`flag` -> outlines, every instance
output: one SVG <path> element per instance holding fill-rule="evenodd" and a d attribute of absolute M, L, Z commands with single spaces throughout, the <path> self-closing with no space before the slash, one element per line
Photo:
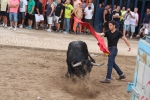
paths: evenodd
<path fill-rule="evenodd" d="M 93 36 L 97 39 L 98 43 L 98 47 L 99 46 L 101 51 L 106 55 L 109 55 L 110 53 L 108 49 L 105 44 L 104 39 L 97 34 L 94 30 L 92 26 L 88 23 L 87 22 L 83 22 L 75 17 L 73 15 L 74 21 L 75 21 L 79 23 L 83 26 L 84 26 L 89 29 Z"/>

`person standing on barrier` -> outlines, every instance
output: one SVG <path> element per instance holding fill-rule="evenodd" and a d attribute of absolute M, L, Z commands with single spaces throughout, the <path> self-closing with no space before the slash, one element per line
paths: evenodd
<path fill-rule="evenodd" d="M 126 78 L 124 74 L 119 67 L 115 62 L 115 59 L 118 51 L 117 46 L 119 39 L 122 38 L 125 42 L 127 45 L 129 49 L 128 51 L 132 50 L 131 49 L 130 45 L 125 36 L 123 36 L 123 35 L 120 31 L 115 28 L 116 27 L 116 23 L 115 21 L 111 21 L 107 24 L 109 25 L 109 30 L 103 33 L 97 33 L 98 35 L 102 37 L 103 36 L 107 37 L 108 45 L 108 47 L 110 54 L 108 57 L 108 61 L 107 74 L 106 79 L 99 82 L 106 83 L 110 83 L 111 81 L 111 76 L 113 67 L 114 68 L 118 74 L 119 76 L 118 80 L 121 80 Z"/>

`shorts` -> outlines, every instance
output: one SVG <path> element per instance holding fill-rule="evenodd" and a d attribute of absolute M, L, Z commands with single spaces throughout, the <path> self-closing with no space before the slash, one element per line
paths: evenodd
<path fill-rule="evenodd" d="M 125 25 L 124 23 L 123 30 L 128 31 L 130 31 L 130 25 Z"/>
<path fill-rule="evenodd" d="M 47 16 L 47 22 L 48 24 L 52 24 L 53 22 L 53 17 L 51 17 Z"/>
<path fill-rule="evenodd" d="M 40 16 L 37 14 L 35 14 L 35 18 L 36 22 L 44 21 L 44 18 L 42 14 Z"/>
<path fill-rule="evenodd" d="M 9 12 L 9 18 L 10 22 L 14 21 L 16 24 L 18 21 L 17 17 L 18 15 L 18 14 L 13 12 Z"/>
<path fill-rule="evenodd" d="M 59 17 L 57 16 L 54 17 L 55 20 L 53 20 L 57 22 L 55 23 L 59 23 L 58 20 L 59 22 Z"/>
<path fill-rule="evenodd" d="M 19 12 L 18 17 L 18 19 L 25 19 L 25 12 Z"/>
<path fill-rule="evenodd" d="M 130 25 L 131 33 L 135 33 L 135 27 L 137 26 L 133 25 Z"/>
<path fill-rule="evenodd" d="M 77 28 L 80 28 L 80 24 L 78 22 L 77 24 Z"/>
<path fill-rule="evenodd" d="M 93 20 L 91 19 L 85 19 L 85 22 L 89 23 L 92 27 L 93 25 Z"/>
<path fill-rule="evenodd" d="M 33 21 L 34 19 L 34 14 L 29 14 L 28 12 L 27 17 L 28 19 Z"/>
<path fill-rule="evenodd" d="M 8 16 L 8 13 L 5 11 L 1 11 L 1 15 L 4 16 Z"/>

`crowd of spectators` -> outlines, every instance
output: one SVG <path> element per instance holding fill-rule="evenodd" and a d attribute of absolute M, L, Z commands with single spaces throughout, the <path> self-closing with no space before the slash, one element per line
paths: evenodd
<path fill-rule="evenodd" d="M 1 6 L 0 13 L 0 17 L 1 27 L 6 27 L 4 28 L 12 29 L 16 31 L 18 26 L 20 28 L 32 29 L 34 28 L 38 30 L 39 29 L 44 29 L 48 32 L 51 32 L 55 30 L 57 32 L 63 32 L 59 29 L 62 29 L 64 34 L 69 34 L 70 30 L 74 30 L 74 34 L 90 34 L 90 32 L 86 27 L 82 27 L 80 24 L 75 22 L 72 18 L 72 16 L 76 16 L 78 19 L 88 23 L 93 26 L 94 5 L 92 0 L 0 0 Z M 103 31 L 109 30 L 108 29 L 108 22 L 112 20 L 116 21 L 116 28 L 121 31 L 122 31 L 124 36 L 131 38 L 132 38 L 139 23 L 139 19 L 138 8 L 134 8 L 134 12 L 129 8 L 122 7 L 120 10 L 120 6 L 114 5 L 114 8 L 110 5 L 106 5 L 106 7 L 104 7 L 104 2 L 100 4 L 99 3 L 99 8 L 103 9 Z M 137 36 L 138 38 L 146 35 L 150 33 L 150 9 L 147 9 L 146 13 L 145 13 L 143 22 L 143 26 Z"/>
<path fill-rule="evenodd" d="M 140 15 L 138 13 L 138 8 L 134 8 L 134 9 L 132 12 L 130 8 L 126 8 L 123 6 L 121 10 L 119 6 L 114 5 L 113 10 L 111 6 L 112 5 L 108 5 L 104 8 L 101 3 L 99 6 L 99 8 L 104 9 L 103 14 L 103 31 L 107 30 L 108 28 L 108 22 L 112 20 L 114 20 L 116 23 L 116 28 L 121 31 L 122 31 L 124 36 L 129 37 L 131 40 L 136 30 L 137 25 L 142 26 L 137 36 L 136 36 L 137 38 L 142 37 L 146 35 L 150 34 L 150 10 L 148 7 L 146 13 L 145 12 L 144 17 L 142 25 L 139 25 L 139 19 Z"/>

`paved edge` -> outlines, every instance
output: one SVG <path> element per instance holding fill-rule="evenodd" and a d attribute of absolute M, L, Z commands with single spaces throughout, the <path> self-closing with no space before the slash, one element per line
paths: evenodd
<path fill-rule="evenodd" d="M 23 49 L 29 49 L 33 50 L 46 51 L 54 51 L 65 52 L 68 50 L 63 50 L 53 49 L 45 48 L 33 47 L 19 46 L 12 45 L 8 45 L 0 44 L 1 49 L 2 48 L 6 48 L 4 47 L 9 48 Z M 105 56 L 107 56 L 102 53 L 103 52 L 98 53 L 90 52 L 88 53 L 93 54 Z M 124 57 L 136 57 L 136 56 L 122 55 L 117 54 L 119 55 L 117 56 Z"/>

